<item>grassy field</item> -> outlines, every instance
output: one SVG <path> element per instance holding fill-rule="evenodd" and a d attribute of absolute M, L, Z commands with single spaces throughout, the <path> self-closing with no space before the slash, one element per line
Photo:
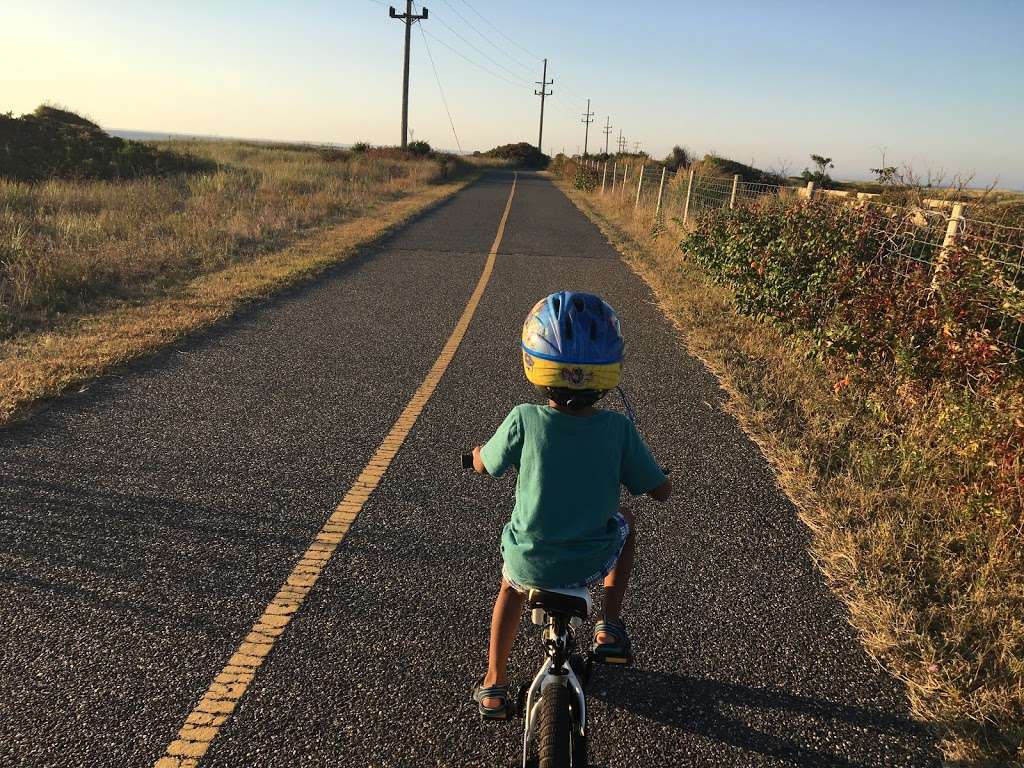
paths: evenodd
<path fill-rule="evenodd" d="M 945 753 L 952 764 L 1002 766 L 1024 760 L 1024 557 L 1021 548 L 1021 496 L 1019 454 L 1013 445 L 1024 426 L 1024 400 L 1017 382 L 1009 379 L 982 395 L 942 381 L 926 386 L 896 379 L 880 368 L 862 374 L 843 360 L 814 355 L 812 342 L 772 322 L 740 313 L 731 287 L 716 283 L 679 249 L 684 234 L 672 221 L 654 229 L 650 216 L 634 216 L 631 202 L 582 192 L 562 186 L 646 279 L 681 332 L 690 351 L 702 359 L 731 393 L 730 408 L 777 468 L 780 480 L 814 533 L 813 556 L 845 604 L 867 650 L 907 685 L 915 714 L 942 729 Z"/>
<path fill-rule="evenodd" d="M 0 338 L 40 327 L 61 314 L 87 311 L 114 301 L 140 300 L 187 280 L 276 249 L 309 227 L 359 217 L 384 201 L 395 199 L 441 179 L 443 166 L 436 160 L 221 142 L 179 143 L 164 145 L 217 163 L 213 172 L 123 181 L 84 181 L 0 182 Z"/>
<path fill-rule="evenodd" d="M 231 142 L 169 142 L 161 146 L 214 163 L 211 171 L 118 181 L 51 180 L 35 182 L 0 181 L 0 424 L 20 407 L 225 315 L 240 301 L 271 292 L 274 287 L 348 256 L 355 247 L 465 184 L 470 167 L 450 157 L 418 157 L 387 149 L 357 152 Z"/>

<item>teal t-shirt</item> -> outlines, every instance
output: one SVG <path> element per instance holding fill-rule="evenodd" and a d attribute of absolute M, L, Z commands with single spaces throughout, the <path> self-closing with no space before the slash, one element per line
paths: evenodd
<path fill-rule="evenodd" d="M 619 507 L 620 483 L 633 495 L 648 493 L 667 480 L 631 421 L 624 415 L 607 410 L 585 417 L 567 414 L 547 406 L 521 404 L 512 410 L 492 438 L 482 447 L 481 458 L 489 474 L 498 478 L 514 465 L 518 470 L 515 505 L 510 521 L 502 531 L 501 550 L 508 576 L 521 585 L 552 588 L 580 582 L 598 572 L 616 554 L 622 542 L 614 516 Z"/>

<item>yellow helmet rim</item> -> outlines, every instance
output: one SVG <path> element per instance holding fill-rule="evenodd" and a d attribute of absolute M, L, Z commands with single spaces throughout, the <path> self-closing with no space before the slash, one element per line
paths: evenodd
<path fill-rule="evenodd" d="M 568 364 L 536 357 L 522 349 L 524 371 L 528 380 L 536 386 L 565 388 L 577 390 L 609 390 L 618 386 L 621 380 L 621 362 L 606 364 Z"/>

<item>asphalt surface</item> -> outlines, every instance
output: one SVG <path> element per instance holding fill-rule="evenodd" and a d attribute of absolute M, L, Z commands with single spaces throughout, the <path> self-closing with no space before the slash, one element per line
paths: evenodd
<path fill-rule="evenodd" d="M 627 340 L 627 382 L 642 431 L 660 462 L 673 468 L 674 496 L 666 506 L 639 499 L 639 555 L 625 610 L 638 658 L 632 669 L 599 669 L 589 692 L 592 760 L 597 767 L 660 765 L 937 766 L 933 736 L 910 719 L 902 686 L 869 660 L 807 553 L 809 536 L 757 448 L 721 408 L 724 392 L 681 345 L 645 287 L 587 219 L 547 180 L 526 174 L 520 180 L 491 282 L 455 359 L 393 464 L 201 764 L 207 766 L 513 766 L 520 760 L 521 724 L 483 725 L 467 693 L 484 668 L 489 617 L 499 578 L 498 536 L 513 503 L 513 481 L 476 477 L 457 468 L 461 451 L 487 438 L 514 404 L 537 400 L 520 372 L 517 345 L 522 318 L 539 297 L 565 287 L 602 293 L 619 311 Z M 160 756 L 210 682 L 224 665 L 388 430 L 436 358 L 478 279 L 510 189 L 511 174 L 493 173 L 375 248 L 310 285 L 290 291 L 51 405 L 27 423 L 0 434 L 0 766 L 149 766 Z M 531 677 L 540 658 L 537 632 L 525 622 L 510 667 L 517 682 Z"/>

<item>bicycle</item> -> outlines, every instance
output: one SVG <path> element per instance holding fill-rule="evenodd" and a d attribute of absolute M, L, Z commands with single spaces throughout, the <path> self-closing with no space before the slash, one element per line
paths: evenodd
<path fill-rule="evenodd" d="M 516 698 L 515 712 L 525 718 L 523 741 L 523 768 L 530 765 L 531 741 L 536 736 L 539 768 L 587 768 L 587 717 L 585 688 L 594 667 L 589 650 L 580 651 L 575 633 L 592 612 L 593 602 L 587 588 L 550 590 L 531 588 L 527 594 L 526 606 L 531 612 L 531 623 L 542 627 L 542 642 L 545 658 L 529 687 L 521 687 Z M 472 468 L 472 454 L 463 454 L 462 468 Z"/>
<path fill-rule="evenodd" d="M 520 688 L 513 713 L 525 717 L 523 741 L 523 768 L 530 766 L 531 741 L 537 733 L 538 768 L 588 768 L 586 688 L 595 664 L 588 642 L 581 644 L 584 650 L 580 652 L 576 632 L 591 615 L 593 604 L 588 588 L 565 589 L 528 588 L 526 604 L 531 613 L 531 623 L 542 627 L 542 641 L 545 657 L 530 686 Z M 617 388 L 628 418 L 635 424 L 635 413 L 621 388 Z M 473 454 L 462 454 L 462 468 L 473 469 Z M 614 659 L 606 656 L 605 663 L 626 664 L 628 658 Z M 661 466 L 662 471 L 667 477 L 672 470 Z"/>

